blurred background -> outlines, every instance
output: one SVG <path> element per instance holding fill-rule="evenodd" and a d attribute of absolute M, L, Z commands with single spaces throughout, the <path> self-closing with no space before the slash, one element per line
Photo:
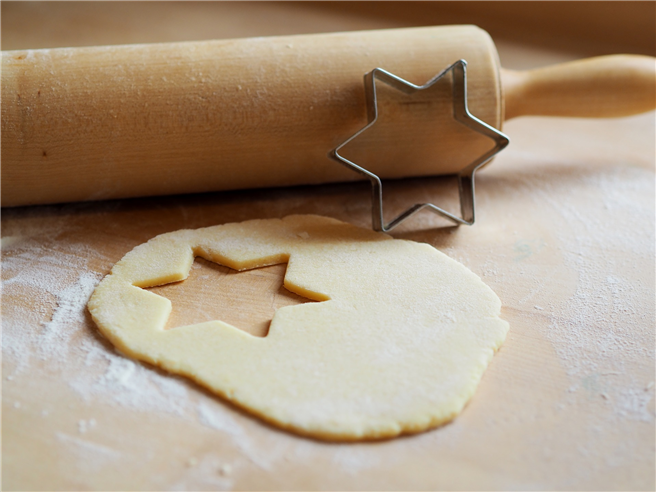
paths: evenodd
<path fill-rule="evenodd" d="M 488 31 L 499 47 L 503 65 L 509 68 L 529 68 L 532 58 L 540 58 L 541 64 L 554 51 L 554 59 L 562 59 L 563 52 L 572 59 L 619 52 L 656 55 L 656 2 L 609 1 L 557 2 L 548 1 L 522 2 L 513 1 L 367 2 L 21 2 L 3 1 L 1 5 L 2 21 L 2 49 L 7 50 L 215 39 L 431 25 L 473 23 Z M 535 50 L 541 50 L 540 57 L 535 57 Z M 523 55 L 523 46 L 530 52 Z"/>

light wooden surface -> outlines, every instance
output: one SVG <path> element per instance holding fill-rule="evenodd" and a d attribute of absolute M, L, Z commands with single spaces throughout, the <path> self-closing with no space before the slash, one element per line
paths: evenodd
<path fill-rule="evenodd" d="M 503 128 L 513 142 L 477 179 L 477 224 L 470 228 L 434 229 L 444 223 L 430 213 L 418 216 L 394 235 L 432 244 L 472 269 L 501 297 L 511 329 L 507 341 L 493 361 L 471 403 L 454 423 L 425 434 L 383 442 L 348 445 L 319 443 L 270 428 L 185 381 L 127 361 L 98 336 L 84 305 L 92 287 L 128 250 L 159 233 L 254 218 L 279 217 L 294 213 L 319 213 L 364 226 L 369 225 L 369 188 L 364 183 L 2 209 L 3 283 L 3 489 L 10 490 L 425 489 L 654 490 L 654 177 L 655 113 L 634 117 L 604 120 L 517 117 Z M 280 289 L 282 269 L 250 272 L 251 279 L 197 260 L 192 278 L 185 285 L 162 287 L 174 303 L 177 319 L 194 320 L 194 316 L 224 317 L 230 311 L 237 326 L 262 335 L 273 308 L 299 301 Z M 247 26 L 268 25 L 273 15 L 293 12 L 293 25 L 328 30 L 392 27 L 378 17 L 342 12 L 324 18 L 306 5 L 265 4 L 266 19 L 258 17 L 252 7 L 229 4 L 220 19 L 249 19 Z M 448 185 L 441 178 L 424 178 L 386 184 L 389 215 L 416 201 L 440 201 Z M 579 58 L 580 53 L 503 42 L 498 44 L 503 65 L 519 69 Z M 166 14 L 180 5 L 157 5 L 153 27 L 166 34 Z M 174 32 L 194 33 L 193 21 Z M 37 7 L 13 5 L 14 15 Z M 38 29 L 52 34 L 56 40 L 56 25 Z M 9 21 L 3 1 L 3 27 Z"/>

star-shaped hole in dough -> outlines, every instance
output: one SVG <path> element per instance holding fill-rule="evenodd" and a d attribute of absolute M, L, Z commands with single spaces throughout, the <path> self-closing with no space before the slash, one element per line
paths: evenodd
<path fill-rule="evenodd" d="M 474 175 L 476 171 L 510 143 L 508 137 L 471 114 L 467 104 L 467 88 L 466 61 L 459 60 L 422 86 L 418 86 L 378 67 L 365 75 L 365 87 L 368 124 L 333 150 L 331 156 L 345 166 L 367 177 L 372 182 L 372 223 L 375 230 L 387 232 L 415 213 L 426 208 L 457 224 L 472 225 L 475 220 Z M 384 222 L 382 184 L 378 174 L 383 174 L 388 177 L 400 177 L 435 174 L 431 169 L 439 169 L 444 173 L 457 176 L 461 213 L 460 217 L 431 203 L 417 203 L 388 223 Z M 440 140 L 441 135 L 449 135 L 449 145 Z M 385 98 L 379 98 L 379 92 L 386 92 Z M 441 162 L 438 167 L 432 167 L 439 158 Z M 363 144 L 358 147 L 353 146 L 356 140 Z M 476 157 L 470 158 L 472 151 L 476 153 Z M 439 147 L 447 147 L 445 152 Z"/>
<path fill-rule="evenodd" d="M 168 329 L 216 320 L 220 320 L 255 336 L 266 338 L 273 315 L 279 308 L 316 301 L 296 294 L 285 288 L 283 284 L 287 263 L 240 271 L 200 258 L 196 257 L 187 279 L 146 289 L 170 300 L 172 304 L 172 311 L 165 326 Z"/>

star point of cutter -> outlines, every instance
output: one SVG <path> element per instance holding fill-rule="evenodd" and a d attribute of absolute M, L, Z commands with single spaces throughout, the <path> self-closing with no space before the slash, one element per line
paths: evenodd
<path fill-rule="evenodd" d="M 372 185 L 372 224 L 374 230 L 388 232 L 411 216 L 423 209 L 427 209 L 449 220 L 457 225 L 473 225 L 475 218 L 474 174 L 477 170 L 508 145 L 509 139 L 505 134 L 472 115 L 469 111 L 467 103 L 467 87 L 466 60 L 458 60 L 422 86 L 415 85 L 381 68 L 376 68 L 366 74 L 364 78 L 368 124 L 331 151 L 330 156 L 348 168 L 363 175 L 369 179 Z M 376 89 L 376 82 L 382 82 L 409 95 L 429 88 L 449 73 L 452 73 L 453 118 L 470 129 L 495 141 L 495 146 L 475 159 L 456 174 L 458 185 L 461 216 L 455 215 L 431 203 L 418 203 L 409 208 L 388 223 L 384 222 L 382 183 L 379 176 L 342 156 L 340 150 L 374 125 L 378 119 L 378 107 Z"/>

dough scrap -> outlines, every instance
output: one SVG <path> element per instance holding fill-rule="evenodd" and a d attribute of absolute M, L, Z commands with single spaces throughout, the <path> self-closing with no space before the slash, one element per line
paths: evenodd
<path fill-rule="evenodd" d="M 88 307 L 101 332 L 124 354 L 189 378 L 235 404 L 277 426 L 305 435 L 331 440 L 353 440 L 383 438 L 422 431 L 451 421 L 471 398 L 489 361 L 505 339 L 509 324 L 499 318 L 501 301 L 474 273 L 427 244 L 401 240 L 325 217 L 302 215 L 277 219 L 257 220 L 162 234 L 135 248 L 113 267 L 92 295 Z M 283 307 L 275 312 L 267 337 L 255 337 L 219 320 L 164 330 L 171 308 L 170 301 L 143 288 L 186 279 L 196 255 L 240 271 L 288 261 L 284 284 L 288 290 L 320 302 Z"/>

